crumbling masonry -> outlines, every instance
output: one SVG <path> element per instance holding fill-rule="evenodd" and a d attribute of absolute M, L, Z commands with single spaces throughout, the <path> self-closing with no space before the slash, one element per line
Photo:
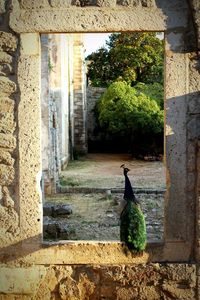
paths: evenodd
<path fill-rule="evenodd" d="M 78 0 L 0 0 L 0 96 L 0 231 L 0 299 L 17 299 L 68 299 L 93 299 L 121 300 L 138 299 L 200 299 L 200 183 L 200 60 L 199 56 L 200 46 L 200 2 L 196 0 L 94 0 L 90 1 Z M 76 242 L 53 244 L 45 244 L 42 240 L 42 201 L 40 184 L 41 176 L 41 118 L 40 95 L 41 78 L 40 69 L 41 56 L 40 33 L 110 32 L 115 31 L 165 31 L 165 117 L 166 121 L 165 144 L 167 175 L 167 190 L 165 204 L 165 228 L 163 243 L 149 243 L 145 252 L 141 255 L 124 254 L 121 243 Z"/>

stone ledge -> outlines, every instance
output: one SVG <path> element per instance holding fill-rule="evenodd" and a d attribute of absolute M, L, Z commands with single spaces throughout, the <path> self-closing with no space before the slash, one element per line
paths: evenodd
<path fill-rule="evenodd" d="M 60 194 L 71 193 L 105 193 L 109 191 L 112 193 L 124 193 L 124 189 L 122 188 L 110 188 L 112 189 L 105 188 L 98 188 L 80 187 L 71 187 L 57 185 L 57 193 L 59 193 L 59 197 L 62 195 Z M 163 194 L 167 191 L 164 189 L 157 189 L 145 188 L 133 187 L 135 195 L 136 194 Z"/>
<path fill-rule="evenodd" d="M 113 242 L 73 241 L 60 241 L 56 243 L 46 242 L 39 244 L 33 239 L 28 239 L 17 245 L 9 246 L 0 250 L 0 261 L 6 263 L 17 264 L 18 262 L 22 264 L 55 264 L 59 265 L 66 264 L 144 264 L 150 262 L 185 262 L 191 259 L 190 247 L 185 241 L 163 242 L 149 242 L 145 252 L 139 254 L 135 254 L 128 251 L 126 249 L 121 242 Z"/>

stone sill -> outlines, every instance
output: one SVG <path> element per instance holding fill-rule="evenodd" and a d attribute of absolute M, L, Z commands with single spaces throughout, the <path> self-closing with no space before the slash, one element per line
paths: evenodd
<path fill-rule="evenodd" d="M 0 262 L 10 264 L 30 265 L 34 264 L 39 265 L 63 265 L 86 264 L 100 265 L 133 264 L 158 263 L 165 262 L 174 262 L 178 263 L 189 262 L 191 261 L 191 248 L 188 242 L 180 241 L 169 241 L 165 242 L 161 241 L 152 241 L 148 242 L 146 250 L 140 253 L 133 253 L 127 250 L 121 242 L 75 241 L 43 242 L 34 238 L 32 240 L 28 239 L 11 246 L 6 247 L 6 252 L 4 247 L 0 253 Z"/>

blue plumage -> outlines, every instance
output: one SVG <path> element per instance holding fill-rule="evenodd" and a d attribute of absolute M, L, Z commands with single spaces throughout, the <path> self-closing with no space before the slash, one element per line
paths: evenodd
<path fill-rule="evenodd" d="M 135 251 L 139 252 L 144 250 L 146 245 L 146 226 L 144 216 L 142 212 L 138 201 L 135 196 L 129 179 L 127 174 L 129 169 L 122 165 L 123 171 L 125 177 L 125 181 L 124 200 L 127 202 L 120 216 L 120 237 L 121 241 L 125 243 L 129 249 Z"/>

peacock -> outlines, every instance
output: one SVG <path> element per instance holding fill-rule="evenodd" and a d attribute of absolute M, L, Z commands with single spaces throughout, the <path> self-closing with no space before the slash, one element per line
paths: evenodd
<path fill-rule="evenodd" d="M 121 167 L 123 168 L 123 173 L 125 177 L 125 184 L 124 199 L 126 203 L 121 213 L 120 218 L 120 240 L 125 243 L 129 250 L 137 252 L 140 252 L 144 250 L 146 246 L 146 239 L 147 239 L 145 219 L 140 207 L 139 203 L 135 196 L 129 179 L 127 174 L 130 170 L 123 164 Z"/>

